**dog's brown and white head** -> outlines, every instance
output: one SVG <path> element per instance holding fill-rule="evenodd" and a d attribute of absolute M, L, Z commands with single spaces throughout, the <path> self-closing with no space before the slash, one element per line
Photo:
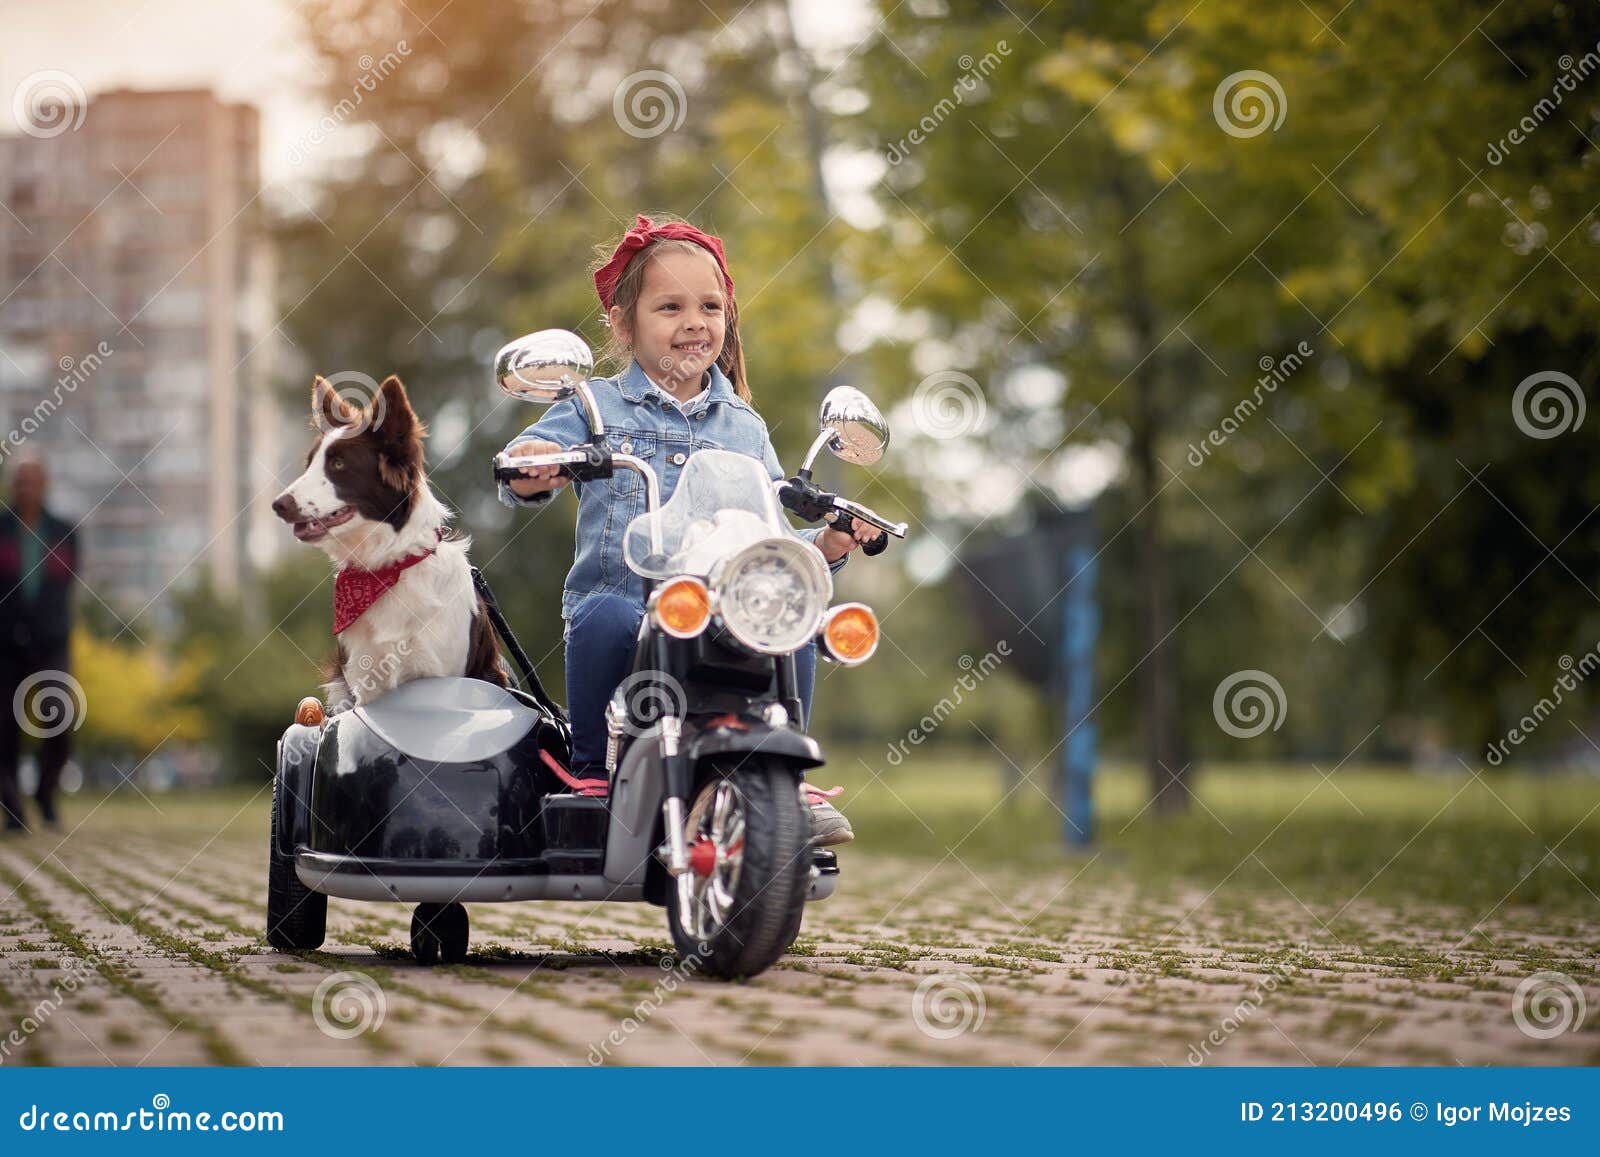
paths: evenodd
<path fill-rule="evenodd" d="M 296 539 L 319 547 L 339 561 L 354 560 L 369 566 L 383 562 L 388 554 L 409 550 L 421 532 L 431 533 L 442 521 L 444 512 L 426 486 L 423 469 L 425 426 L 415 415 L 400 379 L 390 375 L 364 407 L 351 404 L 325 379 L 318 376 L 312 387 L 312 423 L 319 433 L 310 450 L 305 471 L 272 504 L 273 512 L 292 525 Z"/>

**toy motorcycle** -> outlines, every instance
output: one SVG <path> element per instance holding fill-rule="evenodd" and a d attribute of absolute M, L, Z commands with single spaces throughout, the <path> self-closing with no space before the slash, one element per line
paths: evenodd
<path fill-rule="evenodd" d="M 496 479 L 516 478 L 525 467 L 558 465 L 579 483 L 609 478 L 617 468 L 637 472 L 646 487 L 646 508 L 625 530 L 624 560 L 645 581 L 647 605 L 630 671 L 607 708 L 606 779 L 581 779 L 567 769 L 571 737 L 564 714 L 548 696 L 477 574 L 491 617 L 528 684 L 525 692 L 464 678 L 422 678 L 322 722 L 295 723 L 279 743 L 269 868 L 268 940 L 282 950 L 312 950 L 324 940 L 327 897 L 415 902 L 410 945 L 419 963 L 464 960 L 469 936 L 465 903 L 529 900 L 644 901 L 665 906 L 675 950 L 701 972 L 727 978 L 757 975 L 781 956 L 799 932 L 805 902 L 831 896 L 840 873 L 834 852 L 815 848 L 800 782 L 825 757 L 804 728 L 793 655 L 815 641 L 824 659 L 852 667 L 869 659 L 879 642 L 877 617 L 859 602 L 832 606 L 832 577 L 818 549 L 792 532 L 782 510 L 848 530 L 859 519 L 901 538 L 906 528 L 814 484 L 810 468 L 823 446 L 857 465 L 876 462 L 888 443 L 888 425 L 866 396 L 846 386 L 831 391 L 821 407 L 821 430 L 796 477 L 772 484 L 760 461 L 712 448 L 691 455 L 670 501 L 660 503 L 658 479 L 647 461 L 611 450 L 589 384 L 593 355 L 577 335 L 552 329 L 511 342 L 496 357 L 497 383 L 514 397 L 546 405 L 576 395 L 591 427 L 591 441 L 562 452 L 494 459 Z M 888 540 L 881 535 L 865 549 L 876 554 Z"/>

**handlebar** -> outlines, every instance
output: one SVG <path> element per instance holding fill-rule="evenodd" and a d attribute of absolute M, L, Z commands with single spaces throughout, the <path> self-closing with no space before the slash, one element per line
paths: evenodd
<path fill-rule="evenodd" d="M 545 466 L 559 466 L 563 474 L 580 483 L 610 478 L 618 467 L 641 475 L 646 491 L 646 510 L 655 512 L 660 506 L 659 480 L 651 465 L 635 455 L 615 453 L 605 444 L 589 443 L 563 451 L 515 456 L 503 451 L 493 459 L 493 473 L 497 482 L 508 482 L 521 477 L 523 469 Z M 651 519 L 649 526 L 653 552 L 661 554 L 660 527 L 658 521 Z"/>
<path fill-rule="evenodd" d="M 894 522 L 861 504 L 821 489 L 809 480 L 797 477 L 776 484 L 781 504 L 808 522 L 822 521 L 843 532 L 853 534 L 856 520 L 860 520 L 885 532 L 862 547 L 864 553 L 874 556 L 883 552 L 887 547 L 890 534 L 900 538 L 906 537 L 907 524 Z"/>
<path fill-rule="evenodd" d="M 496 455 L 494 462 L 494 477 L 496 481 L 511 481 L 523 477 L 521 470 L 554 465 L 563 467 L 560 473 L 571 476 L 570 466 L 587 464 L 590 460 L 587 451 L 580 449 L 529 455 L 512 456 L 505 452 Z"/>
<path fill-rule="evenodd" d="M 886 531 L 864 544 L 860 548 L 864 554 L 874 557 L 886 551 L 889 541 L 889 535 Z M 848 515 L 839 514 L 829 521 L 832 527 L 844 533 L 853 535 L 855 530 L 855 519 Z"/>
<path fill-rule="evenodd" d="M 839 496 L 833 496 L 832 504 L 841 520 L 847 517 L 853 520 L 861 520 L 899 538 L 906 537 L 908 523 L 897 523 L 890 520 L 863 505 Z"/>

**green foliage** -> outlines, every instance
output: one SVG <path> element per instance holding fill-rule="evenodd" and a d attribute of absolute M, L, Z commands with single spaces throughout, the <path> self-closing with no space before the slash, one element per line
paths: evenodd
<path fill-rule="evenodd" d="M 1289 692 L 1289 725 L 1248 748 L 1345 753 L 1387 715 L 1381 750 L 1404 751 L 1427 716 L 1446 720 L 1459 743 L 1485 743 L 1549 688 L 1558 656 L 1589 651 L 1596 637 L 1593 537 L 1582 530 L 1599 498 L 1584 466 L 1599 436 L 1592 422 L 1554 440 L 1532 440 L 1512 420 L 1512 393 L 1525 376 L 1550 368 L 1593 381 L 1600 259 L 1595 215 L 1592 75 L 1521 145 L 1503 139 L 1600 39 L 1600 17 L 1579 5 L 1543 4 L 1486 14 L 1474 4 L 1365 4 L 1326 14 L 1300 3 L 1180 2 L 1126 5 L 882 5 L 881 35 L 855 59 L 852 80 L 869 95 L 851 130 L 860 145 L 886 150 L 960 86 L 975 56 L 1001 60 L 883 179 L 886 224 L 863 258 L 864 277 L 948 342 L 955 364 L 988 382 L 995 444 L 1026 447 L 1031 465 L 1098 435 L 1135 447 L 1143 431 L 1154 441 L 1163 555 L 1173 564 L 1187 729 L 1202 751 L 1232 747 L 1210 720 L 1211 691 L 1225 674 L 1248 666 L 1274 671 Z M 1112 686 L 1147 660 L 1145 596 L 1117 578 L 1143 569 L 1126 538 L 1113 538 L 1104 561 L 1108 602 L 1102 670 Z M 1244 69 L 1268 73 L 1281 90 L 1282 125 L 1251 136 L 1225 133 L 1213 105 L 1220 86 Z M 1007 406 L 1004 372 L 1018 361 L 1051 364 L 1071 380 L 1058 418 Z M 1197 465 L 1189 456 L 1253 394 L 1259 375 L 1304 340 L 1315 352 Z M 1110 531 L 1129 525 L 1147 501 L 1133 485 L 1105 499 Z M 1102 710 L 1132 724 L 1131 681 Z"/>
<path fill-rule="evenodd" d="M 185 704 L 204 718 L 206 734 L 221 754 L 224 778 L 253 782 L 271 777 L 276 741 L 291 722 L 297 702 L 306 695 L 321 697 L 322 668 L 331 658 L 331 584 L 327 562 L 319 553 L 294 551 L 277 567 L 259 576 L 261 615 L 246 616 L 239 605 L 202 586 L 182 595 L 179 615 L 183 629 L 176 642 L 186 662 L 198 670 Z"/>
<path fill-rule="evenodd" d="M 175 659 L 162 648 L 137 645 L 128 639 L 118 640 L 80 628 L 73 632 L 71 643 L 73 676 L 82 688 L 81 725 L 72 737 L 81 754 L 133 761 L 129 768 L 168 743 L 179 745 L 205 738 L 204 718 L 190 705 L 200 676 L 197 664 L 187 657 Z M 60 722 L 57 716 L 37 721 L 49 726 Z"/>

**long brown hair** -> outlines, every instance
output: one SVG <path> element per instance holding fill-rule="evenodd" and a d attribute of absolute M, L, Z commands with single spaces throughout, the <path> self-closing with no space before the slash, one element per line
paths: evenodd
<path fill-rule="evenodd" d="M 613 304 L 622 310 L 630 332 L 634 327 L 634 315 L 647 266 L 654 257 L 664 252 L 685 252 L 698 253 L 716 262 L 710 252 L 692 241 L 662 238 L 651 241 L 630 260 L 617 281 L 613 294 Z M 731 294 L 725 294 L 725 334 L 722 348 L 716 363 L 731 383 L 737 396 L 749 403 L 751 399 L 738 327 L 738 307 Z M 612 327 L 602 357 L 624 368 L 633 358 L 633 349 L 618 327 Z M 598 245 L 592 272 L 601 269 L 610 261 L 617 245 Z M 680 219 L 666 214 L 649 214 L 657 225 Z"/>

